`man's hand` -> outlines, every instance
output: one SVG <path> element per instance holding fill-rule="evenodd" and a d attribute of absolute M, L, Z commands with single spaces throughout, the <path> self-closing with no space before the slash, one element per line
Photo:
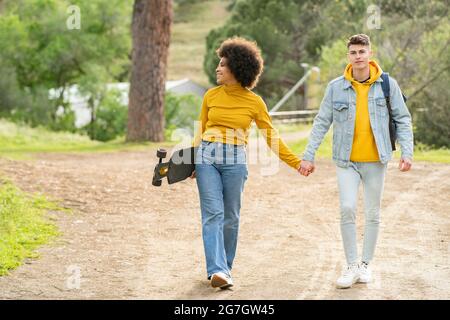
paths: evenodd
<path fill-rule="evenodd" d="M 194 170 L 191 175 L 190 178 L 192 179 L 196 178 L 196 174 L 195 170 Z"/>
<path fill-rule="evenodd" d="M 408 158 L 401 158 L 399 164 L 399 170 L 403 172 L 409 171 L 412 165 L 412 160 Z"/>
<path fill-rule="evenodd" d="M 314 163 L 309 161 L 303 160 L 301 162 L 300 168 L 299 166 L 298 172 L 302 175 L 306 177 L 310 175 L 309 174 L 313 173 L 313 172 L 315 168 Z"/>

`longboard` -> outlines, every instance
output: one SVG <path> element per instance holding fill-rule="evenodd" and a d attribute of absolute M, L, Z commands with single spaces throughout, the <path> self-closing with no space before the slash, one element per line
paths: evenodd
<path fill-rule="evenodd" d="M 162 178 L 167 177 L 168 184 L 172 184 L 177 182 L 182 181 L 190 177 L 195 169 L 195 153 L 197 148 L 193 147 L 181 149 L 174 152 L 168 162 L 163 162 L 163 160 L 167 155 L 167 151 L 161 148 L 157 150 L 157 156 L 159 159 L 159 163 L 155 166 L 154 171 L 152 182 L 154 186 L 162 186 Z"/>

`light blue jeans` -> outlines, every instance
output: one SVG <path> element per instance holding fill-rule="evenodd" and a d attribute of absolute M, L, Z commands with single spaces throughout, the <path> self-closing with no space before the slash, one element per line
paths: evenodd
<path fill-rule="evenodd" d="M 241 196 L 248 173 L 246 162 L 245 146 L 203 141 L 197 151 L 195 170 L 200 200 L 202 220 L 202 232 L 206 261 L 207 274 L 208 278 L 216 272 L 223 272 L 229 275 L 232 268 L 237 246 L 241 201 Z"/>
<path fill-rule="evenodd" d="M 383 192 L 385 174 L 387 165 L 380 162 L 351 162 L 347 168 L 337 167 L 337 177 L 339 190 L 341 221 L 340 225 L 346 259 L 348 264 L 350 264 L 358 262 L 356 225 L 356 217 L 358 194 L 358 189 L 361 181 L 364 189 L 364 204 L 365 220 L 363 248 L 361 261 L 368 263 L 372 260 L 376 245 L 379 230 L 381 197 Z"/>

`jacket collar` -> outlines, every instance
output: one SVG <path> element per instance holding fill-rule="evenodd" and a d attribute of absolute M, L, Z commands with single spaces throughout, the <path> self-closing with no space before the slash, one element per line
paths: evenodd
<path fill-rule="evenodd" d="M 350 81 L 344 78 L 343 77 L 344 82 L 343 83 L 343 89 L 346 90 L 353 86 L 352 85 Z M 376 82 L 383 82 L 382 78 L 380 76 L 379 78 L 374 81 Z"/>

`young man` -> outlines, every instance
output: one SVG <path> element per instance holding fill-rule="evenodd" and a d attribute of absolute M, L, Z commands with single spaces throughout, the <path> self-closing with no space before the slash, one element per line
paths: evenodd
<path fill-rule="evenodd" d="M 382 87 L 382 71 L 379 65 L 371 59 L 372 55 L 370 40 L 366 34 L 358 34 L 349 38 L 347 45 L 349 62 L 343 75 L 333 80 L 328 85 L 319 112 L 314 121 L 313 128 L 299 170 L 302 175 L 307 176 L 314 171 L 314 156 L 330 126 L 333 122 L 333 159 L 337 166 L 337 176 L 340 200 L 341 221 L 340 225 L 347 267 L 337 281 L 337 288 L 349 288 L 356 282 L 371 282 L 371 272 L 369 265 L 375 250 L 379 226 L 379 212 L 387 164 L 392 156 L 392 148 L 389 131 L 389 113 Z M 390 97 L 393 121 L 396 125 L 396 137 L 401 148 L 400 171 L 407 171 L 411 168 L 413 151 L 413 137 L 410 113 L 405 105 L 401 91 L 395 79 L 389 77 Z M 361 263 L 359 263 L 357 251 L 357 238 L 355 220 L 359 185 L 361 181 L 364 188 L 365 228 Z"/>

